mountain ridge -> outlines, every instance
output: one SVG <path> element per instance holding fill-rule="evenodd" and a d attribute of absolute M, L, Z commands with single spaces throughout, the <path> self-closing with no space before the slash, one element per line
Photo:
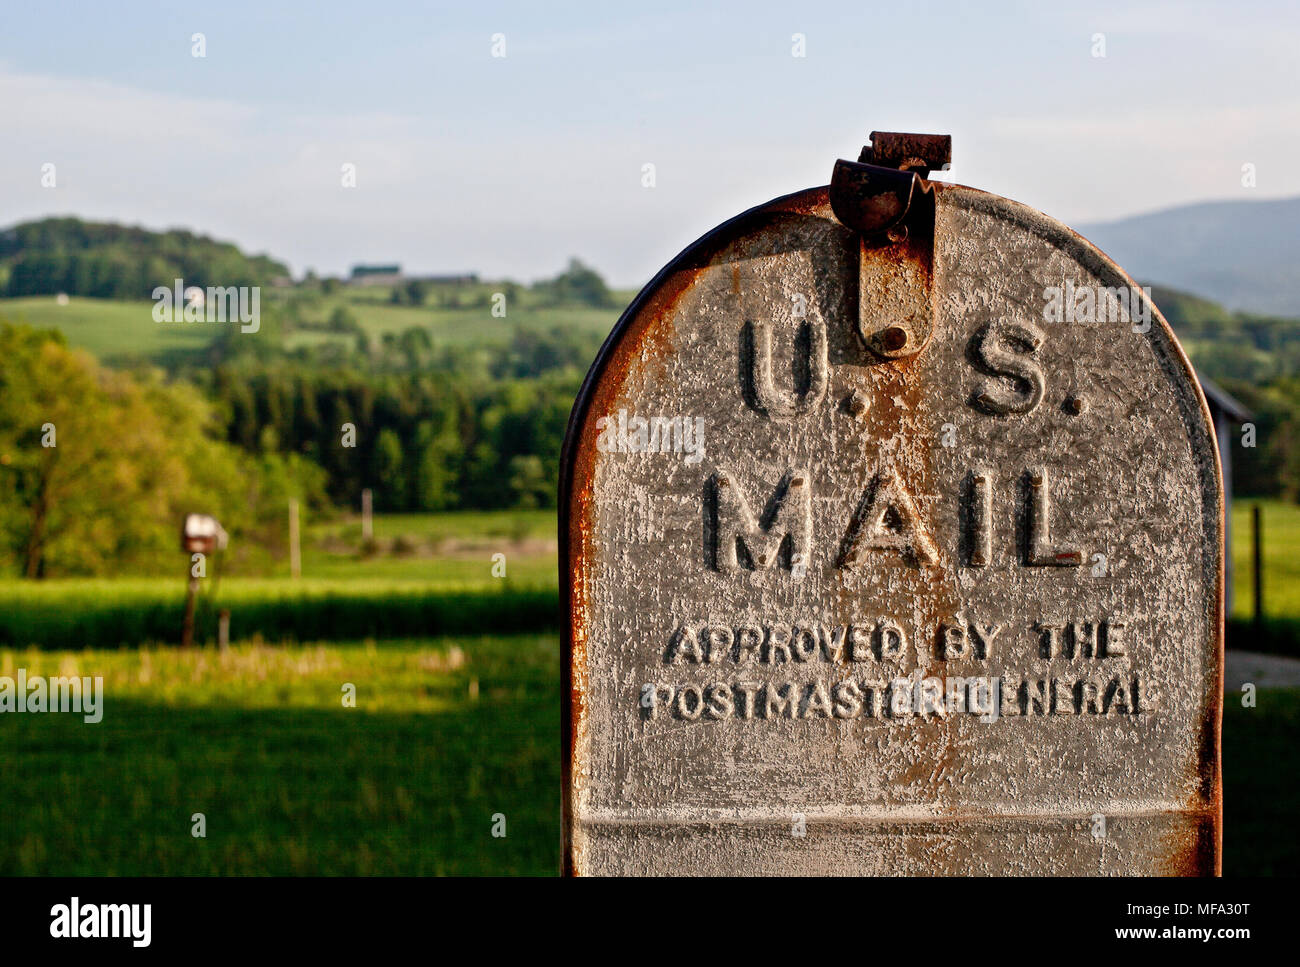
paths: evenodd
<path fill-rule="evenodd" d="M 1300 196 L 1274 199 L 1250 200 L 1219 199 L 1176 206 L 1114 220 L 1076 225 L 1075 229 L 1135 277 L 1200 296 L 1232 310 L 1278 316 L 1300 317 Z"/>

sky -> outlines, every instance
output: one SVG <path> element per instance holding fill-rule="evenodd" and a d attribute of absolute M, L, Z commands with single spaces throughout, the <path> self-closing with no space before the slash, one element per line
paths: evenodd
<path fill-rule="evenodd" d="M 55 214 L 198 231 L 283 259 L 295 273 L 343 274 L 355 263 L 398 262 L 410 273 L 460 273 L 528 280 L 553 274 L 576 255 L 620 287 L 638 287 L 682 248 L 726 218 L 774 197 L 827 182 L 836 157 L 855 159 L 872 129 L 951 133 L 954 167 L 943 178 L 1016 198 L 1074 226 L 1210 199 L 1263 199 L 1299 195 L 1300 5 L 1284 3 L 904 3 L 838 2 L 455 3 L 77 2 L 44 1 L 6 4 L 0 19 L 0 226 Z M 1254 165 L 1255 187 L 1242 186 L 1244 164 Z M 345 187 L 343 165 L 355 165 L 355 187 Z M 41 183 L 52 163 L 54 187 Z"/>

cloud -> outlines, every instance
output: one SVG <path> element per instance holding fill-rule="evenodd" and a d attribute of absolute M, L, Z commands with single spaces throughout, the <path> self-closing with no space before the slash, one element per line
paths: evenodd
<path fill-rule="evenodd" d="M 227 152 L 235 149 L 223 133 L 248 122 L 257 114 L 253 108 L 221 99 L 199 99 L 127 87 L 104 81 L 15 72 L 0 65 L 0 115 L 12 146 L 36 143 L 56 146 L 93 143 L 97 151 L 137 147 L 141 140 L 150 140 L 160 148 L 167 141 L 207 152 Z"/>
<path fill-rule="evenodd" d="M 668 69 L 636 61 L 591 88 L 585 72 L 554 81 L 562 66 L 542 61 L 542 54 L 600 47 L 605 58 L 617 56 L 606 30 L 556 36 L 510 32 L 510 62 L 476 63 L 462 90 L 444 88 L 427 98 L 353 98 L 359 109 L 340 110 L 325 96 L 305 108 L 258 94 L 255 101 L 176 93 L 0 66 L 0 118 L 7 145 L 0 157 L 0 208 L 9 222 L 59 213 L 160 227 L 184 226 L 284 258 L 297 271 L 343 272 L 356 261 L 395 260 L 419 271 L 473 271 L 528 279 L 554 272 L 573 254 L 593 264 L 619 285 L 640 283 L 690 241 L 736 212 L 790 191 L 826 182 L 835 157 L 852 157 L 869 127 L 951 131 L 956 142 L 951 180 L 1008 195 L 1075 224 L 1210 198 L 1241 197 L 1241 164 L 1258 165 L 1258 198 L 1300 193 L 1300 180 L 1283 161 L 1300 149 L 1300 130 L 1278 121 L 1298 114 L 1292 87 L 1247 87 L 1277 65 L 1223 83 L 1185 60 L 1212 42 L 1210 22 L 1196 12 L 1158 37 L 1159 9 L 1100 11 L 1098 29 L 1128 31 L 1103 63 L 1090 60 L 1082 33 L 1073 59 L 1026 86 L 1009 64 L 955 90 L 949 101 L 901 88 L 862 119 L 864 90 L 833 83 L 844 63 L 833 59 L 794 66 L 773 39 L 776 70 L 735 88 L 725 58 Z M 57 164 L 58 188 L 40 187 L 41 164 Z M 342 164 L 356 164 L 358 188 L 341 187 Z M 641 165 L 656 164 L 657 187 L 641 187 Z M 1225 72 L 1244 63 L 1239 51 L 1223 61 Z M 1198 37 L 1182 49 L 1168 38 Z M 632 27 L 614 32 L 624 45 Z"/>
<path fill-rule="evenodd" d="M 755 164 L 719 133 L 656 144 L 654 139 L 588 129 L 521 138 L 513 124 L 433 125 L 427 118 L 382 112 L 290 114 L 276 107 L 147 91 L 100 81 L 0 70 L 0 120 L 14 149 L 0 156 L 0 206 L 12 221 L 58 213 L 163 227 L 184 226 L 288 259 L 295 268 L 339 272 L 354 262 L 384 257 L 422 270 L 465 270 L 530 278 L 557 270 L 570 255 L 580 255 L 621 280 L 639 280 L 714 222 L 784 190 L 757 187 L 806 149 L 786 144 Z M 650 191 L 640 184 L 641 165 L 656 163 L 659 185 Z M 46 161 L 57 165 L 57 188 L 41 188 L 40 169 Z M 341 165 L 356 165 L 357 189 L 341 187 Z"/>
<path fill-rule="evenodd" d="M 1256 103 L 1217 107 L 1202 105 L 1190 110 L 1153 111 L 1132 105 L 1117 113 L 996 117 L 989 119 L 985 139 L 1012 170 L 1020 169 L 1019 198 L 1032 204 L 1046 198 L 1058 209 L 1049 213 L 1073 223 L 1113 218 L 1206 199 L 1282 197 L 1300 193 L 1300 180 L 1290 166 L 1279 166 L 1274 159 L 1294 157 L 1300 149 L 1300 129 L 1274 123 L 1277 117 L 1300 117 L 1300 100 L 1283 105 Z M 1248 194 L 1241 184 L 1242 164 L 1256 164 L 1259 186 Z M 994 184 L 1008 180 L 1002 175 L 993 175 Z"/>

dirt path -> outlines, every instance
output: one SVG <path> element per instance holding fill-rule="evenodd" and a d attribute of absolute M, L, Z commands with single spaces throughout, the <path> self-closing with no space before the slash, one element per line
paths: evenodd
<path fill-rule="evenodd" d="M 1225 654 L 1225 692 L 1238 692 L 1244 683 L 1250 682 L 1261 688 L 1300 688 L 1300 659 L 1238 650 L 1227 650 Z"/>

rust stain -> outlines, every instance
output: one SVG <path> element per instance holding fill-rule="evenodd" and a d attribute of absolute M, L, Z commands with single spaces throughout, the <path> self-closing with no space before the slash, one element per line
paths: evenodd
<path fill-rule="evenodd" d="M 873 367 L 875 404 L 869 416 L 868 429 L 871 439 L 886 440 L 894 436 L 908 442 L 902 460 L 913 493 L 924 501 L 939 494 L 933 443 L 940 436 L 940 421 L 928 411 L 929 385 L 934 380 L 934 357 L 926 352 L 936 330 L 934 288 L 934 197 L 926 183 L 925 199 L 914 203 L 898 237 L 861 243 L 859 277 L 871 283 L 858 296 L 869 305 L 856 307 L 866 325 L 866 313 L 875 314 L 877 306 L 888 305 L 895 310 L 912 311 L 905 355 L 882 359 Z M 916 641 L 909 642 L 917 657 L 916 670 L 923 676 L 947 677 L 935 654 L 936 643 L 924 633 L 959 611 L 961 596 L 954 577 L 958 561 L 945 559 L 942 569 L 916 569 L 927 588 L 913 597 Z M 921 805 L 938 805 L 943 813 L 957 810 L 955 803 L 944 806 L 946 780 L 960 760 L 955 745 L 956 722 L 943 720 L 918 723 L 917 738 L 924 755 L 898 777 L 902 785 L 926 790 Z M 850 616 L 861 603 L 841 597 L 841 606 Z M 866 345 L 872 345 L 865 330 L 859 329 Z M 888 312 L 880 321 L 891 328 Z M 901 296 L 906 302 L 905 308 L 896 306 Z"/>
<path fill-rule="evenodd" d="M 568 876 L 582 873 L 582 858 L 573 841 L 579 782 L 574 773 L 574 764 L 583 762 L 583 745 L 588 739 L 588 639 L 587 590 L 592 579 L 592 562 L 599 556 L 594 537 L 596 476 L 595 420 L 614 411 L 624 396 L 630 370 L 639 358 L 664 359 L 670 355 L 673 334 L 664 322 L 696 279 L 699 270 L 676 273 L 654 291 L 645 307 L 632 316 L 636 301 L 620 321 L 590 396 L 575 405 L 584 408 L 569 433 L 571 475 L 568 479 L 568 493 L 561 493 L 561 528 L 568 527 L 561 540 L 566 550 L 567 582 L 563 570 L 561 588 L 566 588 L 567 628 L 563 675 L 566 681 L 567 708 L 561 728 L 564 735 L 562 872 Z"/>

